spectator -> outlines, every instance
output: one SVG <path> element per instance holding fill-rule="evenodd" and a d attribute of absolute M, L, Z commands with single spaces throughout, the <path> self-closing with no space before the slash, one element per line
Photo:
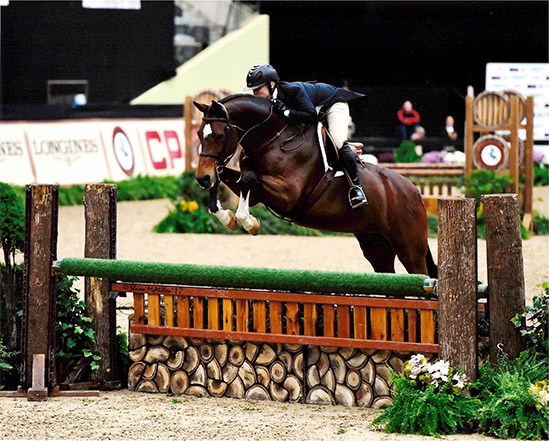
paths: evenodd
<path fill-rule="evenodd" d="M 411 139 L 411 137 L 416 131 L 419 125 L 420 120 L 420 116 L 418 112 L 413 109 L 413 104 L 409 101 L 405 101 L 402 106 L 397 113 L 399 124 L 397 128 L 398 135 L 402 139 Z"/>
<path fill-rule="evenodd" d="M 425 137 L 425 129 L 421 126 L 418 125 L 415 130 L 410 137 L 410 140 L 417 142 L 423 140 Z"/>
<path fill-rule="evenodd" d="M 455 129 L 455 122 L 453 117 L 451 116 L 447 116 L 445 122 L 445 127 L 442 133 L 442 136 L 446 139 L 450 139 L 448 140 L 454 141 L 458 138 L 458 134 L 456 130 Z"/>

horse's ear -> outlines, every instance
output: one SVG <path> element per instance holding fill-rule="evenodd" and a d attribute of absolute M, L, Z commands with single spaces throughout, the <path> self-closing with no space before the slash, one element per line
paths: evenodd
<path fill-rule="evenodd" d="M 212 111 L 217 115 L 224 118 L 229 118 L 228 112 L 224 105 L 216 101 L 212 100 L 211 107 Z"/>
<path fill-rule="evenodd" d="M 205 115 L 209 108 L 210 107 L 205 104 L 199 103 L 195 101 L 193 101 L 193 105 L 199 110 L 203 113 L 204 113 Z"/>

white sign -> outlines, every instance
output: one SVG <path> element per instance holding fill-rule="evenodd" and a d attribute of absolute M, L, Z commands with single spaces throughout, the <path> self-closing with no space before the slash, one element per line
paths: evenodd
<path fill-rule="evenodd" d="M 0 181 L 18 185 L 36 183 L 68 185 L 100 182 L 107 180 L 119 181 L 140 175 L 165 176 L 169 175 L 178 176 L 185 170 L 184 124 L 182 119 L 166 118 L 167 119 L 89 120 L 69 120 L 49 122 L 0 122 Z"/>
<path fill-rule="evenodd" d="M 530 96 L 534 96 L 534 140 L 539 141 L 549 141 L 549 63 L 488 63 L 486 66 L 486 79 L 485 90 L 498 91 L 509 89 L 513 89 L 519 92 L 526 97 Z"/>

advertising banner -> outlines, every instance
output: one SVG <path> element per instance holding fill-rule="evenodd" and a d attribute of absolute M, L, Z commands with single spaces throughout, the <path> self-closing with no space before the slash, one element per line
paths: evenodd
<path fill-rule="evenodd" d="M 182 119 L 167 119 L 87 120 L 72 120 L 48 122 L 0 122 L 0 181 L 18 185 L 37 183 L 68 185 L 102 182 L 107 179 L 117 181 L 140 175 L 165 176 L 170 175 L 179 176 L 185 169 L 184 123 Z"/>

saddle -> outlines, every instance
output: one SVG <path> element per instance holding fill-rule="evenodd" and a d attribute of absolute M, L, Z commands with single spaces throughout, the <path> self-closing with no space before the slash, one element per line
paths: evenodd
<path fill-rule="evenodd" d="M 342 172 L 339 163 L 339 153 L 334 141 L 330 134 L 328 129 L 323 125 L 319 127 L 319 142 L 323 159 L 326 172 L 330 167 L 336 169 Z M 365 146 L 361 143 L 355 142 L 348 142 L 354 152 L 358 156 L 362 154 L 362 148 Z M 335 176 L 340 176 L 338 171 Z"/>

